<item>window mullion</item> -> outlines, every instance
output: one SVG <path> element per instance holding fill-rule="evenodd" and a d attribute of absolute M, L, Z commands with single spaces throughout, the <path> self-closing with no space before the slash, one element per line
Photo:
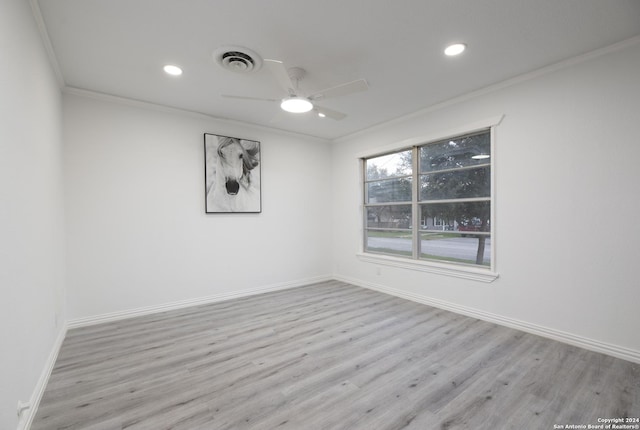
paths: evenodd
<path fill-rule="evenodd" d="M 364 182 L 365 184 L 372 183 L 388 181 L 396 180 L 398 179 L 411 178 L 412 175 L 393 175 L 395 176 L 390 176 L 381 178 L 371 179 L 366 179 L 366 177 L 365 176 Z"/>
<path fill-rule="evenodd" d="M 395 206 L 410 205 L 412 201 L 398 201 L 396 202 L 387 202 L 365 203 L 365 207 L 372 207 L 391 206 Z"/>
<path fill-rule="evenodd" d="M 367 177 L 367 170 L 366 159 L 362 159 L 360 165 L 363 190 L 362 213 L 362 226 L 363 226 L 361 235 L 362 245 L 362 249 L 365 250 L 367 249 L 367 211 L 366 204 L 368 200 L 368 192 L 367 187 L 365 182 Z"/>
<path fill-rule="evenodd" d="M 480 202 L 490 202 L 492 197 L 473 197 L 471 198 L 463 198 L 441 199 L 437 199 L 421 200 L 420 203 L 425 204 L 451 203 L 457 203 Z"/>
<path fill-rule="evenodd" d="M 412 150 L 412 170 L 414 186 L 412 188 L 412 232 L 413 244 L 412 255 L 414 259 L 418 259 L 420 255 L 421 240 L 420 239 L 420 217 L 418 201 L 419 199 L 419 195 L 420 177 L 418 168 L 419 164 L 419 150 L 416 145 Z"/>
<path fill-rule="evenodd" d="M 481 164 L 477 164 L 469 166 L 457 167 L 433 170 L 429 170 L 421 173 L 421 175 L 427 175 L 443 173 L 456 172 L 469 170 L 480 169 L 488 167 L 492 167 L 490 163 L 485 163 Z"/>

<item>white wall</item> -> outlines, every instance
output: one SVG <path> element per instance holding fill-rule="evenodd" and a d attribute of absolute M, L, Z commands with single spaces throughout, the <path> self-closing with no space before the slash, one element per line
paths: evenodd
<path fill-rule="evenodd" d="M 15 429 L 17 400 L 31 400 L 62 330 L 64 321 L 262 287 L 293 284 L 333 274 L 364 285 L 387 287 L 625 348 L 640 352 L 640 298 L 636 270 L 640 233 L 638 192 L 640 149 L 637 138 L 640 56 L 640 43 L 568 67 L 359 133 L 330 145 L 323 141 L 177 112 L 66 94 L 62 100 L 26 0 L 0 2 L 0 217 L 0 284 L 3 292 L 0 319 L 0 428 Z M 497 131 L 496 176 L 497 281 L 487 284 L 364 263 L 355 258 L 360 240 L 360 189 L 356 154 L 417 136 L 434 134 L 501 114 L 507 115 Z M 263 214 L 205 215 L 202 133 L 206 132 L 239 136 L 262 141 Z"/>
<path fill-rule="evenodd" d="M 0 429 L 15 429 L 18 424 L 16 409 L 18 400 L 30 401 L 57 338 L 61 335 L 65 318 L 64 297 L 64 234 L 62 181 L 61 166 L 62 160 L 60 98 L 59 87 L 50 66 L 27 0 L 3 0 L 0 4 L 0 126 L 0 286 L 1 290 L 0 313 Z"/>
<path fill-rule="evenodd" d="M 330 146 L 327 142 L 179 112 L 121 103 L 75 94 L 65 94 L 63 98 L 65 157 L 65 183 L 68 242 L 68 301 L 71 320 L 258 288 L 301 282 L 330 275 Z M 261 140 L 263 209 L 261 214 L 204 214 L 204 151 L 203 136 L 205 132 Z"/>
<path fill-rule="evenodd" d="M 640 89 L 640 40 L 636 39 L 620 50 L 614 50 L 535 77 L 499 87 L 343 139 L 333 144 L 333 191 L 334 199 L 333 262 L 336 275 L 366 285 L 397 289 L 406 294 L 437 300 L 496 316 L 548 328 L 586 339 L 632 350 L 640 357 L 640 287 L 638 267 L 640 260 L 640 168 L 639 111 Z M 500 278 L 489 284 L 384 266 L 377 276 L 375 264 L 359 261 L 355 255 L 361 240 L 360 190 L 357 155 L 407 139 L 442 132 L 501 114 L 506 116 L 496 132 L 496 263 Z"/>

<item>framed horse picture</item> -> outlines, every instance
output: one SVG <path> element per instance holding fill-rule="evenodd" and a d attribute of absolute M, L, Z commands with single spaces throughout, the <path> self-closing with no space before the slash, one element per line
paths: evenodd
<path fill-rule="evenodd" d="M 204 138 L 205 160 L 205 213 L 261 213 L 261 161 L 260 142 L 234 137 L 205 133 Z"/>

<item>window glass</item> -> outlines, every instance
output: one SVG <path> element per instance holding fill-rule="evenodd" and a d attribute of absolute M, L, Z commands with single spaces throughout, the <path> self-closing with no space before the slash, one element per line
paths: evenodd
<path fill-rule="evenodd" d="M 481 167 L 477 168 L 441 172 L 428 174 L 420 176 L 420 200 L 452 199 L 463 198 L 486 197 L 490 197 L 491 189 L 490 167 Z"/>
<path fill-rule="evenodd" d="M 491 152 L 490 137 L 490 133 L 484 131 L 483 133 L 464 136 L 457 138 L 453 138 L 422 146 L 420 149 L 420 171 L 424 172 L 444 170 L 491 163 L 490 162 Z"/>
<path fill-rule="evenodd" d="M 368 182 L 366 186 L 366 203 L 380 203 L 405 201 L 410 202 L 412 199 L 412 177 L 403 177 L 405 178 L 389 179 L 371 182 Z"/>
<path fill-rule="evenodd" d="M 395 231 L 373 230 L 366 231 L 365 242 L 365 251 L 389 254 L 408 257 L 412 257 L 413 240 L 411 231 Z"/>
<path fill-rule="evenodd" d="M 412 151 L 410 150 L 403 151 L 376 157 L 372 158 L 366 160 L 366 179 L 367 181 L 401 176 L 412 175 Z"/>
<path fill-rule="evenodd" d="M 420 206 L 421 219 L 420 230 L 420 258 L 489 266 L 491 261 L 491 234 L 490 212 L 491 207 L 489 201 L 425 204 Z M 436 225 L 432 222 L 434 218 L 442 220 L 442 225 Z"/>
<path fill-rule="evenodd" d="M 443 232 L 437 233 L 421 234 L 420 254 L 420 258 L 456 263 L 473 264 L 483 266 L 490 266 L 491 260 L 491 237 L 462 235 L 454 233 Z"/>
<path fill-rule="evenodd" d="M 383 228 L 406 229 L 410 229 L 412 224 L 412 209 L 411 205 L 378 205 L 374 206 L 366 207 L 366 228 Z"/>
<path fill-rule="evenodd" d="M 429 230 L 433 223 L 433 218 L 437 218 L 444 221 L 438 228 L 448 231 L 469 232 L 469 231 L 486 232 L 490 232 L 490 215 L 491 209 L 489 201 L 479 201 L 477 202 L 445 203 L 431 204 L 424 204 L 420 206 L 421 210 L 421 229 Z"/>

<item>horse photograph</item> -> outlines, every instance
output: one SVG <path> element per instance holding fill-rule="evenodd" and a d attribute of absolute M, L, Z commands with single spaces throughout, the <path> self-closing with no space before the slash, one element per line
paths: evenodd
<path fill-rule="evenodd" d="M 234 212 L 257 213 L 261 212 L 261 195 L 260 182 L 261 178 L 260 165 L 260 142 L 238 138 L 204 133 L 205 155 L 206 213 L 229 213 Z"/>

